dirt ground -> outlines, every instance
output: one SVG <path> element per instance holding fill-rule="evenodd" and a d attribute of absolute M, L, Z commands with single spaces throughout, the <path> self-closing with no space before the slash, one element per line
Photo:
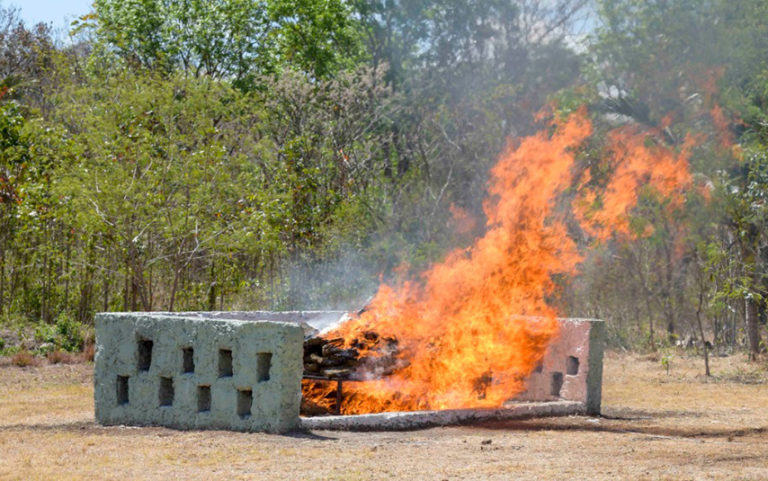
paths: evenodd
<path fill-rule="evenodd" d="M 102 427 L 93 421 L 92 364 L 52 365 L 25 368 L 0 367 L 0 479 L 170 479 L 371 480 L 375 479 L 472 480 L 620 480 L 768 480 L 768 385 L 764 371 L 736 356 L 713 359 L 715 379 L 704 383 L 700 359 L 670 357 L 668 374 L 658 357 L 609 353 L 605 359 L 603 418 L 573 417 L 507 422 L 406 432 L 354 433 L 321 431 L 284 436 L 217 431 L 185 432 L 162 428 Z"/>

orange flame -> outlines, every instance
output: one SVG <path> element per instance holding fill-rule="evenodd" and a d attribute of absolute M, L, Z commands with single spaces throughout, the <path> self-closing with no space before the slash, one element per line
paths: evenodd
<path fill-rule="evenodd" d="M 629 214 L 638 202 L 638 192 L 647 186 L 652 187 L 655 192 L 669 201 L 668 205 L 670 209 L 680 208 L 684 200 L 683 192 L 691 186 L 692 178 L 689 168 L 689 159 L 691 151 L 698 141 L 692 136 L 687 136 L 679 152 L 661 144 L 652 136 L 632 126 L 619 128 L 609 133 L 607 149 L 609 153 L 601 167 L 608 171 L 603 185 L 593 189 L 587 185 L 591 179 L 588 174 L 582 184 L 581 201 L 577 203 L 576 215 L 588 233 L 600 240 L 606 240 L 617 234 L 631 238 Z M 640 233 L 648 236 L 653 231 Z"/>
<path fill-rule="evenodd" d="M 557 334 L 556 311 L 549 302 L 557 295 L 557 279 L 574 275 L 582 257 L 566 226 L 567 210 L 566 196 L 570 189 L 584 190 L 580 197 L 598 203 L 598 191 L 589 187 L 588 177 L 577 178 L 576 151 L 593 131 L 584 108 L 537 134 L 520 140 L 516 148 L 510 148 L 491 171 L 490 196 L 484 205 L 487 218 L 486 233 L 469 248 L 452 251 L 445 260 L 425 272 L 417 282 L 405 282 L 397 286 L 382 285 L 366 311 L 326 334 L 327 338 L 343 338 L 345 346 L 361 349 L 361 355 L 374 360 L 361 370 L 367 381 L 346 383 L 342 412 L 346 414 L 433 409 L 498 406 L 525 389 L 525 380 L 541 360 L 549 343 Z M 611 136 L 615 175 L 600 198 L 605 209 L 582 208 L 575 216 L 588 222 L 592 232 L 606 236 L 610 228 L 626 229 L 626 213 L 635 204 L 639 187 L 650 182 L 664 195 L 675 194 L 690 182 L 686 154 L 645 146 L 645 137 L 625 128 Z M 319 404 L 333 404 L 328 399 L 334 385 L 304 381 L 304 396 Z M 390 366 L 377 366 L 376 360 L 387 358 Z"/>

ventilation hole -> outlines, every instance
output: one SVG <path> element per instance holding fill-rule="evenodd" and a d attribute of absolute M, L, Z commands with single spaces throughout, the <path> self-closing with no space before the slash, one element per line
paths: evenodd
<path fill-rule="evenodd" d="M 117 379 L 116 387 L 117 397 L 117 405 L 127 405 L 129 402 L 129 386 L 128 382 L 129 378 L 128 376 L 119 376 L 118 374 Z"/>
<path fill-rule="evenodd" d="M 174 399 L 174 392 L 173 379 L 169 377 L 160 377 L 159 398 L 159 406 L 172 406 Z"/>
<path fill-rule="evenodd" d="M 539 363 L 534 370 L 534 373 L 542 373 L 543 369 L 543 365 L 540 363 Z"/>
<path fill-rule="evenodd" d="M 211 390 L 210 386 L 198 386 L 197 391 L 197 404 L 198 412 L 209 412 L 211 409 Z"/>
<path fill-rule="evenodd" d="M 270 378 L 271 361 L 272 357 L 272 353 L 257 353 L 257 374 L 258 376 L 257 381 L 260 382 L 268 381 Z"/>
<path fill-rule="evenodd" d="M 245 418 L 251 415 L 251 407 L 253 398 L 252 394 L 252 390 L 238 390 L 237 401 L 237 413 L 241 418 Z"/>
<path fill-rule="evenodd" d="M 566 360 L 566 374 L 571 375 L 577 375 L 579 371 L 579 358 L 572 356 L 568 356 Z"/>
<path fill-rule="evenodd" d="M 153 341 L 146 339 L 140 339 L 138 342 L 138 371 L 148 371 L 151 365 L 152 359 Z"/>
<path fill-rule="evenodd" d="M 560 393 L 563 383 L 563 373 L 559 372 L 552 372 L 551 389 L 551 395 L 556 397 L 560 397 Z"/>
<path fill-rule="evenodd" d="M 182 373 L 194 373 L 195 369 L 194 358 L 194 351 L 192 347 L 188 347 L 182 349 L 183 357 L 183 362 Z"/>
<path fill-rule="evenodd" d="M 220 349 L 219 352 L 218 367 L 219 377 L 231 377 L 233 374 L 232 351 L 224 349 Z"/>

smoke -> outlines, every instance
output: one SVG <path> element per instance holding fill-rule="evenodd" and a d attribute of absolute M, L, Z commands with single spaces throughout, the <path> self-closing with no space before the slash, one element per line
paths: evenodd
<path fill-rule="evenodd" d="M 286 267 L 282 276 L 283 282 L 273 300 L 273 310 L 333 310 L 356 311 L 364 307 L 379 286 L 380 272 L 375 263 L 358 250 L 350 246 L 343 246 L 338 249 L 339 255 L 332 260 L 295 262 Z"/>

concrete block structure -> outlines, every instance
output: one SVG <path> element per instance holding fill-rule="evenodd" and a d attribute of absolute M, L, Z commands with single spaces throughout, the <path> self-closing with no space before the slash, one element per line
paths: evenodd
<path fill-rule="evenodd" d="M 560 329 L 558 336 L 550 345 L 541 363 L 527 381 L 527 391 L 515 397 L 512 401 L 531 401 L 538 402 L 562 400 L 583 403 L 585 414 L 596 415 L 600 414 L 601 402 L 603 357 L 605 338 L 605 326 L 602 320 L 569 318 L 559 319 Z"/>
<path fill-rule="evenodd" d="M 301 391 L 303 328 L 297 323 L 256 320 L 242 320 L 143 313 L 104 313 L 96 315 L 96 352 L 94 376 L 96 420 L 103 424 L 158 425 L 186 429 L 227 429 L 245 431 L 287 432 L 299 426 L 299 412 Z"/>
<path fill-rule="evenodd" d="M 235 312 L 138 313 L 105 313 L 96 315 L 95 404 L 97 421 L 103 424 L 158 425 L 184 429 L 225 429 L 247 431 L 285 432 L 294 429 L 413 429 L 494 419 L 520 419 L 529 417 L 600 413 L 605 326 L 602 321 L 590 319 L 560 319 L 559 334 L 550 345 L 539 367 L 527 378 L 527 390 L 496 409 L 471 409 L 299 418 L 304 338 L 312 336 L 345 318 L 346 313 L 339 311 L 239 311 Z"/>

